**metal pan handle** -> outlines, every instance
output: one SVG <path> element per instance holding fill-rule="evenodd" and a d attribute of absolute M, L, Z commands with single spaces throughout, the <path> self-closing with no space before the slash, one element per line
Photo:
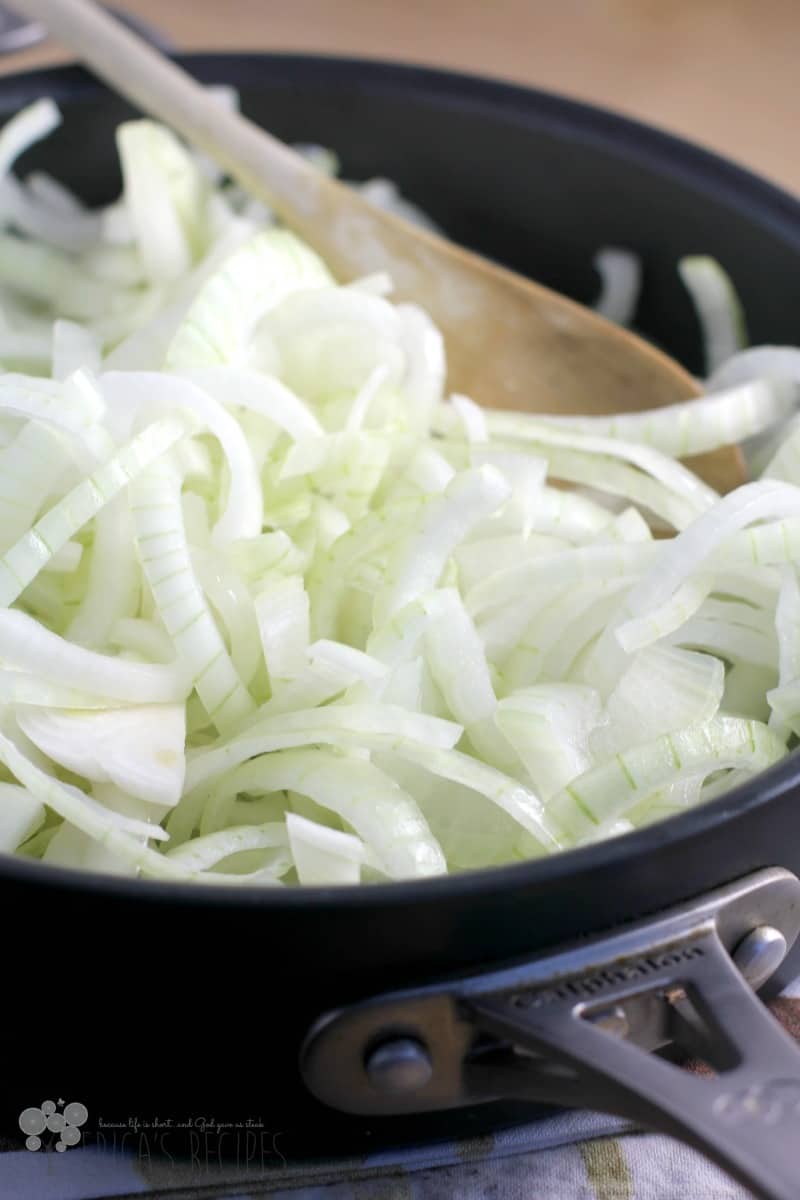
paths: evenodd
<path fill-rule="evenodd" d="M 309 1089 L 324 1102 L 346 1111 L 373 1115 L 427 1111 L 509 1097 L 604 1109 L 675 1136 L 701 1150 L 765 1200 L 797 1200 L 800 1187 L 800 1050 L 754 993 L 779 965 L 800 930 L 800 881 L 786 870 L 772 869 L 758 873 L 685 906 L 566 949 L 494 971 L 415 990 L 387 995 L 324 1017 L 312 1029 L 301 1053 L 301 1068 Z M 709 1071 L 695 1073 L 653 1052 L 668 1045 L 702 1059 Z"/>
<path fill-rule="evenodd" d="M 579 1095 L 582 1080 L 602 1107 L 680 1138 L 703 1152 L 766 1200 L 796 1200 L 800 1191 L 800 1050 L 752 991 L 719 939 L 713 933 L 693 944 L 703 955 L 684 963 L 667 990 L 666 1003 L 672 1005 L 672 1042 L 700 1050 L 717 1072 L 713 1077 L 693 1073 L 644 1049 L 624 1036 L 626 1023 L 624 992 L 610 1009 L 581 1011 L 581 1004 L 525 1008 L 526 994 L 494 995 L 472 1001 L 469 1006 L 479 1027 L 575 1069 Z M 525 1095 L 524 1083 L 516 1092 Z M 676 1026 L 685 1021 L 684 1032 Z"/>

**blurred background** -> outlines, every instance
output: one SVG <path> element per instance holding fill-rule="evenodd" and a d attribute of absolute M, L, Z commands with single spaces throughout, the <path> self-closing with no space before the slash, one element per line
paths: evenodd
<path fill-rule="evenodd" d="M 179 49 L 297 50 L 413 61 L 490 75 L 557 91 L 598 103 L 691 138 L 800 193 L 800 156 L 796 148 L 800 114 L 797 62 L 800 45 L 800 0 L 399 0 L 292 0 L 284 4 L 255 0 L 124 0 L 120 7 L 162 33 Z M 0 58 L 0 72 L 28 69 L 67 58 L 52 42 L 42 41 Z M 18 44 L 27 41 L 24 30 L 16 35 Z"/>

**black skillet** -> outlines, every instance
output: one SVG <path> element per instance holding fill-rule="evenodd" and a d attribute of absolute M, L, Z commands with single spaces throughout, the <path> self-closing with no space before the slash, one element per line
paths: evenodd
<path fill-rule="evenodd" d="M 794 754 L 765 775 L 700 809 L 633 835 L 540 862 L 448 878 L 358 890 L 224 891 L 88 876 L 6 858 L 0 866 L 0 894 L 4 915 L 4 1127 L 19 1140 L 16 1115 L 40 1096 L 67 1090 L 91 1110 L 85 1138 L 134 1113 L 215 1113 L 219 1120 L 254 1116 L 281 1135 L 281 1154 L 290 1160 L 461 1136 L 533 1119 L 547 1102 L 603 1107 L 693 1141 L 765 1197 L 795 1200 L 800 1188 L 800 1056 L 744 982 L 776 984 L 800 967 L 800 955 L 783 955 L 800 925 L 800 763 Z M 699 331 L 674 267 L 684 253 L 709 253 L 725 264 L 742 297 L 754 343 L 796 341 L 800 308 L 800 203 L 734 166 L 664 134 L 557 97 L 474 78 L 402 66 L 312 57 L 241 55 L 190 57 L 185 63 L 200 79 L 237 85 L 247 113 L 286 140 L 316 141 L 337 148 L 348 178 L 389 175 L 457 239 L 588 303 L 598 287 L 590 259 L 600 245 L 626 245 L 641 255 L 646 269 L 637 325 L 693 369 L 700 370 Z M 42 165 L 94 202 L 109 199 L 118 189 L 112 130 L 130 111 L 80 70 L 69 68 L 0 79 L 0 116 L 44 94 L 64 107 L 64 127 L 20 164 L 22 172 Z M 665 1045 L 701 1055 L 718 1073 L 701 1079 L 670 1064 Z"/>

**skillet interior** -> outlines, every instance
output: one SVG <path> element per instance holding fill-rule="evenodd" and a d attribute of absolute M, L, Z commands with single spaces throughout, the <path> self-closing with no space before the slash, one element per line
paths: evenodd
<path fill-rule="evenodd" d="M 795 817 L 800 761 L 793 755 L 767 775 L 706 807 L 635 835 L 536 864 L 364 891 L 229 892 L 90 877 L 11 860 L 0 869 L 6 912 L 25 914 L 7 932 L 7 961 L 18 975 L 14 1005 L 29 1027 L 47 1029 L 57 980 L 60 1022 L 85 1033 L 32 1061 L 30 1042 L 11 1049 L 11 1064 L 24 1072 L 25 1092 L 53 1076 L 83 1080 L 86 1103 L 107 1114 L 140 1098 L 140 1109 L 241 1105 L 271 1115 L 274 1128 L 295 1130 L 304 1152 L 310 1149 L 308 1113 L 319 1150 L 483 1128 L 519 1115 L 508 1107 L 416 1122 L 365 1125 L 307 1106 L 294 1069 L 298 1042 L 311 1018 L 330 1006 L 383 989 L 522 954 L 664 907 L 761 866 L 781 864 L 800 872 L 800 821 Z M 192 56 L 186 62 L 202 79 L 238 85 L 246 112 L 287 140 L 317 141 L 336 147 L 348 178 L 387 174 L 459 239 L 586 302 L 598 287 L 590 259 L 600 244 L 617 243 L 643 255 L 646 282 L 638 322 L 642 330 L 698 371 L 700 338 L 690 304 L 676 277 L 675 263 L 683 253 L 709 252 L 725 263 L 742 295 L 753 341 L 792 342 L 800 303 L 800 204 L 736 168 L 672 138 L 587 107 L 519 88 L 422 69 L 319 58 L 255 56 Z M 46 167 L 94 202 L 111 198 L 120 182 L 111 169 L 114 126 L 131 112 L 77 68 L 0 79 L 0 116 L 43 94 L 65 106 L 65 124 L 47 144 L 27 155 L 20 169 Z M 84 1038 L 116 1041 L 125 1030 L 125 1068 L 87 1070 Z M 172 1082 L 153 1068 L 148 1045 L 154 1030 L 171 1031 Z M 64 932 L 38 954 L 30 932 L 54 924 Z M 224 1054 L 223 1046 L 242 1027 L 254 1052 Z M 153 1022 L 153 996 L 168 995 L 172 1017 Z M 198 1050 L 218 1039 L 218 1048 L 204 1064 Z M 17 1092 L 9 1088 L 10 1108 L 18 1113 Z"/>

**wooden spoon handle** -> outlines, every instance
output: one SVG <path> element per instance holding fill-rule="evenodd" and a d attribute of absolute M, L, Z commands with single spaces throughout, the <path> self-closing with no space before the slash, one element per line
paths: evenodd
<path fill-rule="evenodd" d="M 240 114 L 225 108 L 192 78 L 90 0 L 14 0 L 17 9 L 41 22 L 114 90 L 176 130 L 269 207 L 322 255 L 337 277 L 347 279 L 382 269 L 392 274 L 397 300 L 412 300 L 424 306 L 447 338 L 449 384 L 490 406 L 557 412 L 607 412 L 636 410 L 679 401 L 698 393 L 696 384 L 678 364 L 648 344 L 560 294 L 517 275 L 368 203 L 354 190 L 324 176 L 291 149 Z M 697 461 L 699 471 L 726 490 L 742 481 L 742 460 L 735 449 L 727 448 Z"/>
<path fill-rule="evenodd" d="M 93 0 L 16 0 L 15 6 L 26 15 L 45 23 L 51 32 L 114 91 L 176 131 L 239 182 L 246 191 L 260 199 L 323 257 L 337 278 L 347 280 L 383 269 L 392 275 L 400 299 L 413 299 L 427 307 L 447 335 L 451 334 L 454 321 L 438 302 L 440 297 L 467 296 L 475 288 L 474 273 L 485 268 L 484 260 L 367 202 L 355 190 L 324 175 L 300 155 L 239 112 L 224 106 L 187 72 L 144 41 Z M 558 309 L 571 301 L 525 280 L 543 299 L 546 311 L 552 299 Z"/>
<path fill-rule="evenodd" d="M 25 15 L 45 23 L 50 31 L 115 92 L 167 125 L 208 156 L 252 195 L 265 202 L 290 228 L 317 250 L 338 278 L 348 280 L 381 269 L 391 273 L 400 298 L 414 299 L 427 306 L 447 334 L 454 323 L 437 303 L 437 293 L 448 296 L 460 291 L 468 294 L 473 275 L 485 268 L 484 260 L 366 201 L 353 189 L 326 176 L 295 151 L 237 111 L 223 105 L 183 69 L 130 30 L 94 0 L 15 0 L 15 7 Z M 544 311 L 573 303 L 553 292 L 524 280 L 542 298 Z"/>
<path fill-rule="evenodd" d="M 266 202 L 284 220 L 305 236 L 304 223 L 314 220 L 321 185 L 336 186 L 290 148 L 243 116 L 219 103 L 200 83 L 91 0 L 15 0 L 14 8 L 44 23 L 53 35 L 92 68 L 93 72 L 142 110 L 171 126 L 238 180 L 250 192 Z"/>

